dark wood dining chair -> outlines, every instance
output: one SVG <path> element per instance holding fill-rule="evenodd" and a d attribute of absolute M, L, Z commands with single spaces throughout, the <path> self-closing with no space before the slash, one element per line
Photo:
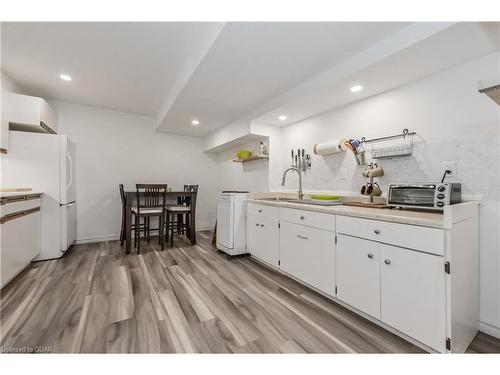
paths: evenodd
<path fill-rule="evenodd" d="M 163 251 L 164 247 L 164 224 L 167 184 L 136 184 L 136 205 L 132 207 L 132 213 L 135 218 L 135 245 L 137 248 L 137 252 L 140 253 L 140 246 L 141 234 L 143 232 L 149 243 L 151 229 L 152 230 L 158 230 L 159 234 L 159 242 Z M 150 228 L 150 219 L 153 217 L 157 217 L 159 222 L 158 228 Z M 144 219 L 144 223 L 142 226 L 140 220 Z"/>
<path fill-rule="evenodd" d="M 198 189 L 198 185 L 184 185 L 184 192 L 195 192 L 194 196 L 179 196 L 177 205 L 168 205 L 166 208 L 166 236 L 167 240 L 170 239 L 170 246 L 173 246 L 173 240 L 175 229 L 178 234 L 186 234 L 189 238 L 191 234 L 190 221 L 191 223 L 192 207 L 196 204 L 196 200 Z"/>
<path fill-rule="evenodd" d="M 124 186 L 123 184 L 119 184 L 119 188 L 122 207 L 121 225 L 120 240 L 120 245 L 123 246 L 126 236 L 126 205 L 127 207 L 126 196 L 124 190 Z M 135 223 L 131 223 L 130 228 L 131 226 L 131 230 L 135 233 Z M 141 224 L 141 227 L 144 228 L 145 224 Z"/>

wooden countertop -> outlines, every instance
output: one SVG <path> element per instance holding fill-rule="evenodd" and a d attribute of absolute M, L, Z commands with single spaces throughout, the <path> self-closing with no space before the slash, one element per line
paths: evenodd
<path fill-rule="evenodd" d="M 34 191 L 20 191 L 18 192 L 0 192 L 0 199 L 4 200 L 7 199 L 25 197 L 38 196 L 44 193 L 40 192 Z"/>

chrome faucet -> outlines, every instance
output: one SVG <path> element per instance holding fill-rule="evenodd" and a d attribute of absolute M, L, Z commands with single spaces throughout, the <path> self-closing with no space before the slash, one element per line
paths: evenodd
<path fill-rule="evenodd" d="M 284 186 L 287 173 L 292 170 L 297 172 L 299 176 L 299 183 L 298 196 L 300 200 L 303 200 L 303 196 L 304 196 L 302 189 L 302 174 L 301 170 L 295 167 L 291 167 L 287 169 L 286 169 L 283 174 L 282 181 L 281 185 Z"/>

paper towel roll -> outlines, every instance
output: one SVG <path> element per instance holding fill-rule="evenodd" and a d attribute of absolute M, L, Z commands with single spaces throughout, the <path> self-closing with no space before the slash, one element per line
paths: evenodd
<path fill-rule="evenodd" d="M 328 142 L 314 145 L 314 153 L 318 155 L 325 155 L 339 153 L 343 151 L 341 145 L 341 140 L 335 140 Z"/>

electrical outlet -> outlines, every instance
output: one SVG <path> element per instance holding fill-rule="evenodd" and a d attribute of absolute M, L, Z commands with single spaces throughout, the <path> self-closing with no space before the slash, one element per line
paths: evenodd
<path fill-rule="evenodd" d="M 449 170 L 452 172 L 447 175 L 451 177 L 457 176 L 457 166 L 455 161 L 447 161 L 442 163 L 443 172 L 444 174 L 444 171 Z"/>

